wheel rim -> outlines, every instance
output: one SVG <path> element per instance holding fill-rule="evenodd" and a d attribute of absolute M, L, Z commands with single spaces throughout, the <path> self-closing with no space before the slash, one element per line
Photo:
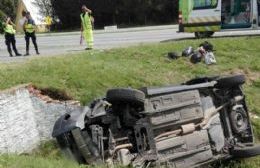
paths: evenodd
<path fill-rule="evenodd" d="M 241 113 L 237 113 L 235 117 L 236 119 L 236 126 L 237 124 L 238 128 L 241 128 L 242 126 L 242 129 L 245 125 L 245 120 Z"/>

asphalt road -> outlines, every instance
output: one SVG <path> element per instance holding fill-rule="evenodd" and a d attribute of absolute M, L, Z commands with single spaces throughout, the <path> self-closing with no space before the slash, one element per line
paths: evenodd
<path fill-rule="evenodd" d="M 158 26 L 156 27 L 135 28 L 131 29 L 122 29 L 115 31 L 111 32 L 99 31 L 95 31 L 94 36 L 96 49 L 107 49 L 112 48 L 123 47 L 133 45 L 139 45 L 143 43 L 150 43 L 191 38 L 194 38 L 194 35 L 189 33 L 177 33 L 177 26 Z M 72 53 L 79 52 L 83 51 L 86 46 L 79 44 L 80 38 L 80 32 L 73 32 L 71 33 L 61 33 L 45 35 L 38 35 L 37 39 L 41 56 L 48 56 L 64 54 L 68 55 Z M 3 35 L 0 39 L 0 62 L 22 61 L 32 57 L 36 57 L 34 49 L 32 43 L 30 51 L 31 56 L 27 57 L 22 56 L 20 57 L 9 57 L 5 45 Z M 255 34 L 260 35 L 260 30 L 256 31 L 241 31 L 221 32 L 215 33 L 214 37 L 230 36 L 243 35 L 250 35 Z M 16 39 L 19 52 L 23 54 L 25 53 L 25 41 L 23 35 L 17 35 Z"/>

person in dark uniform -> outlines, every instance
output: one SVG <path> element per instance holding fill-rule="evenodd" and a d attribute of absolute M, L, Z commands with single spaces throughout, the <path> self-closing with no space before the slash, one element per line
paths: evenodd
<path fill-rule="evenodd" d="M 16 56 L 21 56 L 21 54 L 17 51 L 16 44 L 15 36 L 16 30 L 14 29 L 15 25 L 11 20 L 10 17 L 7 17 L 5 23 L 4 21 L 3 25 L 5 36 L 5 42 L 7 46 L 7 49 L 9 53 L 10 57 L 13 57 L 11 46 L 12 46 L 14 52 Z"/>
<path fill-rule="evenodd" d="M 39 55 L 40 54 L 38 48 L 38 46 L 36 40 L 35 30 L 36 26 L 35 23 L 30 14 L 30 12 L 27 12 L 26 15 L 26 19 L 24 25 L 25 36 L 26 46 L 26 52 L 25 56 L 31 55 L 29 54 L 30 38 L 31 38 L 34 45 L 35 50 L 37 55 Z"/>

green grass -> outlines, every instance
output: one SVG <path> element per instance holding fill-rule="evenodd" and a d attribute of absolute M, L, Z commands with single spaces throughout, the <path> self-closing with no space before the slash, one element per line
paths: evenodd
<path fill-rule="evenodd" d="M 80 167 L 76 164 L 63 158 L 60 152 L 56 143 L 52 141 L 40 145 L 39 149 L 35 151 L 31 154 L 30 155 L 26 154 L 20 155 L 21 156 L 13 155 L 4 155 L 0 156 L 0 168 L 50 168 L 54 168 L 58 167 L 62 168 L 63 167 L 78 168 Z"/>
<path fill-rule="evenodd" d="M 100 51 L 88 51 L 69 56 L 33 59 L 23 63 L 0 64 L 0 89 L 5 89 L 19 84 L 32 83 L 41 88 L 54 88 L 66 91 L 73 98 L 79 100 L 84 104 L 88 103 L 93 99 L 104 95 L 107 89 L 115 87 L 130 87 L 137 88 L 145 86 L 158 86 L 176 84 L 197 76 L 218 75 L 242 73 L 247 76 L 247 82 L 244 87 L 250 112 L 260 115 L 260 44 L 260 37 L 244 37 L 240 38 L 224 38 L 208 39 L 215 47 L 216 51 L 215 54 L 217 61 L 217 65 L 208 66 L 203 63 L 194 65 L 189 62 L 188 58 L 181 58 L 177 60 L 171 61 L 166 58 L 167 52 L 174 51 L 180 52 L 189 45 L 195 48 L 204 40 L 189 40 L 154 44 L 144 45 L 133 47 Z M 19 164 L 23 167 L 34 167 L 35 164 L 40 167 L 40 163 L 44 164 L 45 160 L 50 165 L 58 165 L 55 167 L 61 167 L 68 164 L 60 157 L 48 157 L 38 154 L 31 156 L 12 156 L 8 157 L 4 156 L 0 157 L 0 165 L 2 160 L 7 159 L 10 164 L 15 164 L 20 162 L 24 162 L 33 166 L 26 166 Z M 236 164 L 227 167 L 245 168 L 255 168 L 260 167 L 260 157 L 243 161 L 242 164 Z M 257 139 L 260 139 L 260 119 L 253 122 Z M 71 167 L 76 166 L 72 163 Z"/>
<path fill-rule="evenodd" d="M 0 157 L 0 168 L 79 168 L 84 166 L 82 166 L 77 165 L 77 164 L 62 158 L 60 159 L 55 159 L 57 160 L 50 158 L 46 158 L 38 156 L 24 156 L 26 155 L 18 156 L 13 155 L 11 156 L 7 156 L 5 155 Z"/>

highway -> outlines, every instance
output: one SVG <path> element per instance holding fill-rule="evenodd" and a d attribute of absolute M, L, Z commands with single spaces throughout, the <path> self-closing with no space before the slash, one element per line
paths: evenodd
<path fill-rule="evenodd" d="M 167 26 L 159 26 L 138 28 L 118 29 L 119 30 L 108 31 L 100 30 L 94 31 L 95 49 L 106 49 L 124 47 L 135 45 L 139 45 L 143 43 L 153 43 L 185 39 L 194 38 L 194 34 L 188 33 L 177 33 L 177 25 L 169 25 Z M 80 32 L 71 32 L 67 33 L 60 33 L 42 34 L 38 34 L 37 38 L 40 54 L 41 52 L 41 57 L 47 56 L 60 55 L 70 55 L 70 54 L 84 51 L 85 45 L 80 45 Z M 9 57 L 6 48 L 4 41 L 4 37 L 2 35 L 0 38 L 0 62 L 20 61 L 25 60 L 32 57 L 36 57 L 34 49 L 31 42 L 30 53 L 32 55 L 25 57 L 26 56 L 16 57 Z M 260 35 L 260 30 L 255 31 L 237 31 L 221 32 L 215 33 L 214 37 L 230 36 L 245 35 L 251 35 L 253 34 Z M 25 53 L 25 41 L 23 35 L 17 35 L 16 39 L 17 43 L 17 47 L 20 53 L 23 54 Z"/>

